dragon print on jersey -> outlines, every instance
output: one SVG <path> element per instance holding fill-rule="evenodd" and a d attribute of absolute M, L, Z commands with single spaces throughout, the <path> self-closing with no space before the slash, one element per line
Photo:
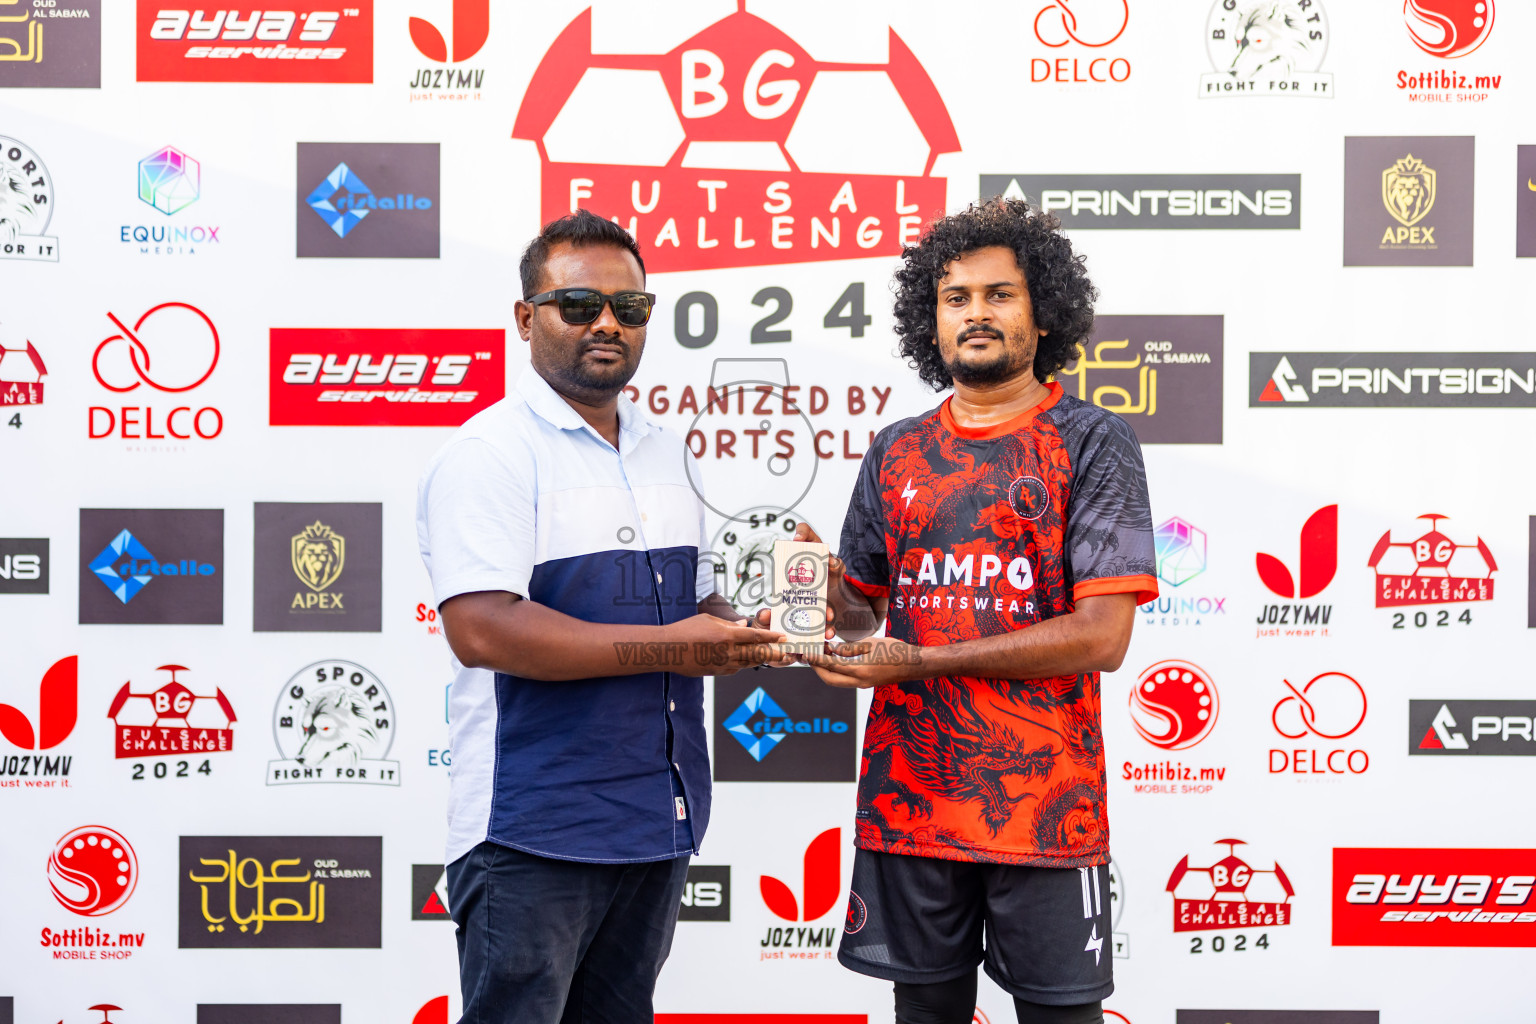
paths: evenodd
<path fill-rule="evenodd" d="M 888 600 L 888 635 L 930 647 L 1006 633 L 1071 611 L 1079 598 L 1110 593 L 1155 594 L 1155 561 L 1144 473 L 1135 436 L 1119 418 L 1062 394 L 1055 385 L 1042 407 L 990 431 L 967 431 L 953 423 L 946 405 L 921 418 L 901 421 L 882 432 L 866 456 L 843 532 L 841 550 L 850 584 Z M 1108 862 L 1099 677 L 1090 673 L 1042 679 L 938 678 L 881 687 L 873 695 L 861 766 L 856 844 L 865 849 L 970 861 L 1074 868 Z"/>

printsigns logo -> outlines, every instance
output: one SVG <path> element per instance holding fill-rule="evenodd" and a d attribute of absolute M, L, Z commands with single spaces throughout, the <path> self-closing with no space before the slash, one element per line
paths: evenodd
<path fill-rule="evenodd" d="M 284 11 L 241 8 L 166 9 L 160 0 L 138 0 L 136 21 L 138 82 L 250 82 L 369 83 L 373 80 L 373 0 L 348 0 L 351 6 L 333 6 L 330 0 L 289 0 Z"/>
<path fill-rule="evenodd" d="M 222 624 L 223 594 L 221 567 L 223 560 L 223 510 L 120 509 L 80 509 L 80 561 L 79 620 L 82 624 L 122 623 L 149 624 Z"/>
<path fill-rule="evenodd" d="M 1181 859 L 1171 874 L 1165 890 L 1173 894 L 1173 931 L 1178 932 L 1260 928 L 1291 924 L 1293 887 L 1278 862 L 1268 869 L 1254 868 L 1237 855 L 1237 847 L 1247 844 L 1239 839 L 1216 840 L 1216 845 L 1227 846 L 1226 854 L 1207 867 L 1192 866 L 1187 855 Z"/>
<path fill-rule="evenodd" d="M 1526 352 L 1250 352 L 1249 407 L 1376 408 L 1536 408 L 1536 355 Z"/>
<path fill-rule="evenodd" d="M 42 160 L 22 142 L 0 135 L 0 258 L 37 260 L 55 262 L 59 259 L 58 238 L 46 234 L 55 204 L 53 180 Z"/>
<path fill-rule="evenodd" d="M 62 906 L 78 915 L 92 917 L 109 914 L 123 906 L 132 895 L 139 877 L 138 863 L 132 846 L 119 832 L 103 826 L 91 825 L 74 829 L 59 839 L 49 859 L 47 871 L 54 896 Z"/>
<path fill-rule="evenodd" d="M 1499 568 L 1491 551 L 1480 536 L 1474 544 L 1458 544 L 1439 530 L 1439 523 L 1448 517 L 1437 514 L 1424 514 L 1417 518 L 1430 521 L 1430 530 L 1411 541 L 1393 541 L 1391 532 L 1384 533 L 1375 546 L 1368 561 L 1376 576 L 1375 602 L 1377 608 L 1487 601 L 1494 597 L 1493 573 Z"/>
<path fill-rule="evenodd" d="M 1437 137 L 1346 137 L 1345 144 L 1344 266 L 1395 265 L 1471 266 L 1473 258 L 1473 171 L 1474 141 L 1472 137 L 1441 136 Z"/>
<path fill-rule="evenodd" d="M 1055 375 L 1069 394 L 1126 418 L 1142 443 L 1221 443 L 1223 426 L 1222 373 L 1223 368 L 1223 316 L 1104 316 L 1095 319 L 1093 339 L 1079 347 L 1075 361 Z"/>
<path fill-rule="evenodd" d="M 536 143 L 541 163 L 540 222 L 563 216 L 579 206 L 619 221 L 640 241 L 652 273 L 897 255 L 916 240 L 925 220 L 945 207 L 945 180 L 932 175 L 937 156 L 961 149 L 946 108 L 927 73 L 901 38 L 891 31 L 885 63 L 825 63 L 738 0 L 737 10 L 663 54 L 593 53 L 593 10 L 585 11 L 569 24 L 546 52 L 523 97 L 512 135 Z M 649 130 L 615 140 L 595 136 L 587 126 L 619 99 Z M 881 117 L 849 116 L 867 107 L 881 111 Z"/>
<path fill-rule="evenodd" d="M 1409 705 L 1408 750 L 1409 755 L 1536 756 L 1536 700 L 1410 700 Z"/>
<path fill-rule="evenodd" d="M 681 902 L 678 921 L 715 922 L 725 922 L 730 920 L 731 866 L 689 865 Z"/>
<path fill-rule="evenodd" d="M 382 838 L 376 837 L 181 836 L 178 912 L 180 948 L 380 948 L 382 900 Z"/>
<path fill-rule="evenodd" d="M 273 328 L 270 332 L 270 424 L 276 426 L 458 426 L 475 413 L 500 400 L 505 395 L 505 332 L 501 330 L 462 329 L 335 329 Z"/>
<path fill-rule="evenodd" d="M 439 258 L 440 174 L 439 145 L 435 143 L 300 143 L 297 158 L 297 256 L 304 257 Z"/>
<path fill-rule="evenodd" d="M 0 87 L 56 87 L 98 88 L 100 84 L 101 38 L 100 28 L 101 0 L 0 0 Z"/>
<path fill-rule="evenodd" d="M 758 681 L 717 677 L 714 684 L 716 716 L 714 779 L 720 781 L 855 781 L 858 761 L 854 724 L 857 706 L 851 691 L 808 685 L 815 673 L 804 666 L 775 670 L 765 685 L 755 685 Z"/>
<path fill-rule="evenodd" d="M 411 920 L 450 921 L 445 867 L 441 864 L 412 864 L 412 887 Z"/>
<path fill-rule="evenodd" d="M 43 378 L 49 374 L 40 353 L 29 339 L 15 339 L 22 344 L 7 344 L 0 338 L 0 410 L 8 406 L 39 405 L 43 403 L 44 389 Z M 12 422 L 19 426 L 19 416 Z"/>
<path fill-rule="evenodd" d="M 366 668 L 340 660 L 314 663 L 297 672 L 282 689 L 274 710 L 274 731 L 283 759 L 268 763 L 267 785 L 326 782 L 399 786 L 399 761 L 385 760 L 393 741 L 394 713 L 390 696 L 380 680 Z"/>
<path fill-rule="evenodd" d="M 377 632 L 382 628 L 382 505 L 375 503 L 289 503 L 257 502 L 255 508 L 254 630 L 261 631 Z"/>
<path fill-rule="evenodd" d="M 1336 504 L 1317 509 L 1304 523 L 1300 534 L 1299 575 L 1293 577 L 1290 569 L 1278 558 L 1263 552 L 1256 553 L 1256 569 L 1261 580 L 1272 593 L 1282 598 L 1303 600 L 1316 596 L 1333 581 L 1337 565 L 1338 509 Z"/>
<path fill-rule="evenodd" d="M 1206 21 L 1206 47 L 1213 71 L 1200 77 L 1201 98 L 1254 95 L 1332 98 L 1332 74 L 1320 71 L 1331 35 L 1322 0 L 1215 0 Z"/>
<path fill-rule="evenodd" d="M 50 542 L 49 538 L 0 538 L 0 594 L 49 594 L 50 565 L 49 558 Z"/>
<path fill-rule="evenodd" d="M 162 665 L 156 670 L 169 673 L 170 679 L 154 690 L 135 692 L 131 682 L 124 682 L 106 713 L 114 723 L 115 759 L 183 757 L 231 751 L 233 746 L 233 724 L 237 719 L 232 705 L 221 689 L 215 688 L 211 694 L 198 694 L 177 678 L 176 673 L 191 671 L 181 665 Z M 147 777 L 142 766 L 137 766 L 133 779 L 167 778 L 166 766 L 159 765 Z M 212 774 L 205 758 L 194 772 L 188 772 L 189 763 L 184 762 L 177 777 L 188 777 L 192 774 Z"/>
<path fill-rule="evenodd" d="M 1457 58 L 1469 54 L 1486 40 L 1493 26 L 1495 0 L 1404 0 L 1404 18 L 1410 35 L 1416 45 L 1426 53 L 1443 58 Z"/>
<path fill-rule="evenodd" d="M 1066 229 L 1300 229 L 1301 185 L 1300 174 L 981 174 L 980 196 L 1029 199 L 1043 211 L 1054 213 Z"/>
<path fill-rule="evenodd" d="M 1531 898 L 1536 885 L 1536 849 L 1335 848 L 1333 852 L 1332 946 L 1536 947 L 1536 907 Z"/>

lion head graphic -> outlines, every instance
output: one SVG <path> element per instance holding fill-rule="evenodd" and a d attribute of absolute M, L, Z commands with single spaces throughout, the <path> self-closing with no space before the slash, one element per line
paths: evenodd
<path fill-rule="evenodd" d="M 1419 159 L 1408 154 L 1383 172 L 1382 190 L 1383 202 L 1391 216 L 1407 227 L 1411 227 L 1427 215 L 1434 203 L 1436 172 Z"/>
<path fill-rule="evenodd" d="M 382 740 L 368 704 L 361 695 L 345 687 L 326 687 L 315 693 L 302 716 L 301 729 L 304 739 L 293 760 L 308 767 L 316 767 L 329 763 L 336 766 L 352 766 L 381 752 Z"/>
<path fill-rule="evenodd" d="M 29 233 L 38 219 L 38 211 L 26 189 L 26 180 L 19 167 L 7 160 L 0 153 L 0 243 L 14 243 L 26 228 Z"/>
<path fill-rule="evenodd" d="M 291 541 L 292 566 L 299 579 L 313 591 L 323 591 L 338 579 L 343 569 L 345 549 L 345 539 L 332 529 L 318 521 L 307 527 Z"/>

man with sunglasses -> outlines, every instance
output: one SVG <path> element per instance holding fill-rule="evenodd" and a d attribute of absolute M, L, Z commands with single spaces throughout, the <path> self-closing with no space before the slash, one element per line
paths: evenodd
<path fill-rule="evenodd" d="M 547 225 L 523 254 L 515 321 L 531 357 L 513 395 L 470 419 L 429 462 L 419 488 L 418 537 L 457 672 L 450 696 L 451 774 L 447 871 L 450 912 L 456 923 L 466 1024 L 650 1020 L 655 980 L 669 950 L 691 854 L 696 853 L 710 814 L 710 780 L 701 677 L 764 662 L 778 634 L 750 626 L 716 593 L 704 548 L 703 503 L 688 481 L 687 450 L 678 436 L 646 420 L 621 391 L 638 369 L 652 305 L 637 244 L 620 226 L 582 210 Z"/>

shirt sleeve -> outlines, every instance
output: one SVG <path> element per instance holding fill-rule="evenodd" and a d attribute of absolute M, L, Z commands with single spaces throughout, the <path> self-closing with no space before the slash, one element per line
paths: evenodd
<path fill-rule="evenodd" d="M 883 437 L 877 437 L 861 463 L 843 526 L 838 552 L 845 565 L 844 578 L 859 591 L 870 597 L 885 597 L 889 595 L 890 575 L 886 532 L 887 522 L 881 498 L 880 472 L 886 447 Z"/>
<path fill-rule="evenodd" d="M 1154 600 L 1158 595 L 1152 521 L 1145 470 L 1139 444 L 1131 428 L 1120 417 L 1108 416 L 1090 432 L 1075 470 L 1067 517 L 1066 544 L 1073 599 L 1117 593 L 1135 593 L 1138 605 Z"/>
<path fill-rule="evenodd" d="M 469 438 L 452 443 L 427 469 L 420 480 L 418 500 L 418 538 L 437 606 L 459 594 L 483 591 L 504 591 L 528 598 L 535 553 L 536 474 L 531 454 L 523 458 L 499 450 L 481 439 Z"/>

